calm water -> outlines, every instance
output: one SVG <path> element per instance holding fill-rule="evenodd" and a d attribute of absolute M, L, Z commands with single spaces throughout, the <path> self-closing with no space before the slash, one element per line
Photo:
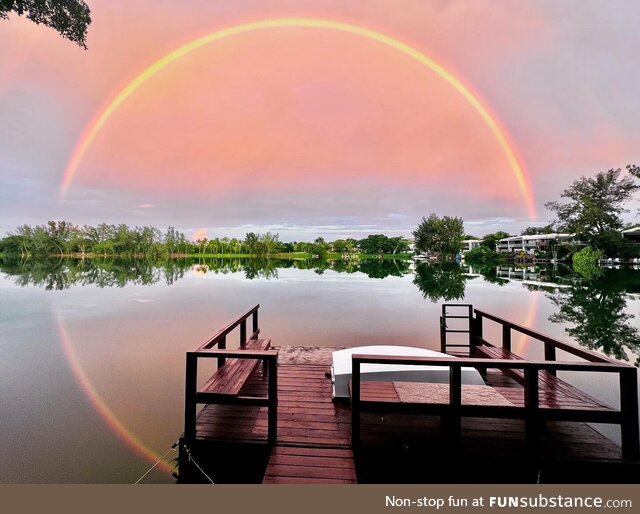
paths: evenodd
<path fill-rule="evenodd" d="M 0 482 L 134 483 L 158 457 L 165 454 L 182 431 L 184 354 L 235 315 L 259 302 L 262 334 L 277 345 L 350 346 L 365 344 L 397 344 L 439 349 L 438 318 L 442 301 L 458 299 L 559 338 L 581 342 L 594 348 L 604 346 L 609 354 L 635 362 L 639 357 L 640 271 L 608 269 L 602 277 L 588 283 L 564 269 L 542 271 L 482 270 L 483 274 L 456 265 L 410 268 L 408 263 L 374 262 L 362 266 L 343 264 L 310 269 L 308 264 L 239 262 L 175 263 L 167 269 L 143 263 L 83 263 L 3 264 L 0 268 L 0 436 L 4 442 L 0 450 Z M 615 405 L 618 399 L 616 383 L 573 376 L 568 378 L 595 396 Z M 514 351 L 527 355 L 542 356 L 542 347 L 524 338 L 514 338 Z M 168 465 L 151 473 L 144 482 L 172 482 Z M 616 429 L 606 433 L 616 439 Z M 489 336 L 498 332 L 486 329 Z"/>

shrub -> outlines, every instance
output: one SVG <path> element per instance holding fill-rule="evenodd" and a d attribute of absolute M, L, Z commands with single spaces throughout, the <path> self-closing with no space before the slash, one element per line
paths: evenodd
<path fill-rule="evenodd" d="M 574 271 L 586 278 L 591 279 L 597 277 L 601 272 L 599 262 L 603 257 L 603 253 L 601 250 L 597 250 L 589 246 L 587 246 L 574 254 L 572 258 L 573 266 Z"/>

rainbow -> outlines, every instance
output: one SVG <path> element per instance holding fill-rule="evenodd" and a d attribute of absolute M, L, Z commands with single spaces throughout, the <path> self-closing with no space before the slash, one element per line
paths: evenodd
<path fill-rule="evenodd" d="M 159 454 L 150 449 L 127 427 L 122 423 L 108 406 L 94 387 L 85 372 L 77 356 L 70 337 L 60 316 L 57 316 L 57 325 L 60 339 L 64 353 L 78 385 L 83 391 L 96 411 L 111 430 L 137 454 L 149 462 L 154 463 L 161 460 L 156 468 L 168 473 L 173 472 L 173 467 L 162 459 Z"/>
<path fill-rule="evenodd" d="M 118 108 L 139 88 L 149 79 L 176 60 L 204 46 L 223 39 L 260 30 L 283 28 L 307 28 L 331 30 L 356 35 L 392 48 L 414 59 L 435 73 L 453 87 L 475 110 L 495 137 L 515 177 L 519 188 L 525 199 L 529 216 L 536 217 L 535 198 L 527 176 L 512 144 L 495 116 L 484 102 L 455 76 L 444 67 L 420 51 L 386 34 L 356 25 L 331 20 L 310 18 L 278 18 L 234 25 L 208 34 L 195 39 L 169 52 L 154 62 L 118 91 L 112 99 L 99 111 L 85 128 L 76 144 L 64 171 L 60 189 L 60 198 L 63 199 L 71 184 L 81 162 L 98 133 Z"/>

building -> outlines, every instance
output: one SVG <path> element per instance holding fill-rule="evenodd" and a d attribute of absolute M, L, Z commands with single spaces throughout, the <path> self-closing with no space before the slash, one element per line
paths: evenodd
<path fill-rule="evenodd" d="M 461 254 L 464 254 L 472 249 L 477 247 L 481 245 L 482 240 L 476 239 L 470 239 L 468 240 L 464 240 L 462 241 L 462 245 Z"/>
<path fill-rule="evenodd" d="M 554 241 L 560 244 L 574 242 L 574 234 L 551 233 L 549 234 L 527 235 L 523 236 L 516 236 L 500 239 L 495 246 L 498 253 L 509 253 L 524 252 L 528 254 L 534 254 L 536 250 L 544 251 L 550 242 Z"/>
<path fill-rule="evenodd" d="M 640 243 L 640 226 L 638 226 L 621 231 L 621 234 L 625 241 L 631 243 Z"/>

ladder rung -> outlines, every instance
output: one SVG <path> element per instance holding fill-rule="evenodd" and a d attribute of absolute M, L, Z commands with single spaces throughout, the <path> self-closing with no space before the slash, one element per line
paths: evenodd
<path fill-rule="evenodd" d="M 443 316 L 447 319 L 469 319 L 469 316 L 453 315 L 454 316 L 448 315 Z"/>
<path fill-rule="evenodd" d="M 444 331 L 448 333 L 470 333 L 470 331 L 468 330 L 448 330 L 448 329 Z"/>
<path fill-rule="evenodd" d="M 446 347 L 463 347 L 470 348 L 471 346 L 467 344 L 446 344 Z"/>

